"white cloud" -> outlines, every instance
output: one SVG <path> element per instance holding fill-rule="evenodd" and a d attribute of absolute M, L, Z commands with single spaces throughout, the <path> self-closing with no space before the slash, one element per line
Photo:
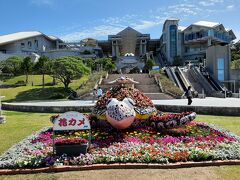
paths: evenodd
<path fill-rule="evenodd" d="M 235 43 L 236 42 L 240 40 L 240 30 L 233 30 L 234 33 L 236 37 Z"/>
<path fill-rule="evenodd" d="M 201 9 L 195 5 L 193 4 L 178 4 L 176 5 L 168 6 L 168 11 L 165 12 L 165 14 L 177 15 L 181 15 L 184 14 L 185 16 L 192 15 L 196 15 L 202 11 L 202 9 Z"/>
<path fill-rule="evenodd" d="M 153 27 L 161 23 L 158 23 L 160 22 L 150 21 L 142 20 L 140 23 L 136 24 L 132 24 L 133 28 L 137 30 L 141 30 L 148 29 L 148 28 Z"/>
<path fill-rule="evenodd" d="M 193 0 L 184 0 L 184 2 L 177 4 L 166 6 L 157 7 L 152 9 L 148 9 L 140 14 L 129 14 L 119 17 L 109 17 L 102 19 L 96 19 L 93 24 L 99 24 L 94 26 L 90 24 L 86 25 L 86 27 L 76 27 L 62 28 L 65 29 L 70 29 L 70 31 L 66 31 L 62 32 L 60 36 L 63 40 L 68 41 L 74 41 L 89 37 L 97 38 L 117 33 L 128 26 L 140 31 L 154 27 L 159 26 L 164 23 L 165 20 L 170 17 L 176 17 L 180 19 L 184 19 L 184 20 L 194 17 L 192 16 L 199 17 L 206 17 L 220 10 L 216 9 L 213 5 L 217 3 L 223 3 L 225 0 L 201 0 L 198 5 L 194 4 Z M 230 5 L 226 7 L 230 10 L 234 6 Z M 48 1 L 55 1 L 53 0 L 45 0 Z"/>
<path fill-rule="evenodd" d="M 228 4 L 227 9 L 230 10 L 234 9 L 234 5 L 229 5 Z"/>
<path fill-rule="evenodd" d="M 212 6 L 218 3 L 222 3 L 225 1 L 223 0 L 203 0 L 199 2 L 199 5 L 206 6 Z"/>
<path fill-rule="evenodd" d="M 30 0 L 30 3 L 36 5 L 49 5 L 47 6 L 52 5 L 53 5 L 55 0 Z"/>
<path fill-rule="evenodd" d="M 101 25 L 97 25 L 93 27 L 89 28 L 85 28 L 80 31 L 76 29 L 79 29 L 79 27 L 75 27 L 75 32 L 72 27 L 73 32 L 67 33 L 60 36 L 60 38 L 64 40 L 65 41 L 76 41 L 89 37 L 96 38 L 109 35 L 113 35 L 119 32 L 128 26 L 129 26 L 139 31 L 147 29 L 158 25 L 164 22 L 163 21 L 159 16 L 153 16 L 150 18 L 145 18 L 140 15 L 126 15 L 122 17 L 110 17 L 99 20 Z"/>
<path fill-rule="evenodd" d="M 90 30 L 86 30 L 78 31 L 66 34 L 66 35 L 61 36 L 61 40 L 62 39 L 65 41 L 77 41 L 82 39 L 85 38 L 89 37 L 94 38 L 101 36 L 109 35 L 111 34 L 115 34 L 122 30 L 122 27 L 116 27 L 109 25 L 100 25 L 95 27 Z"/>

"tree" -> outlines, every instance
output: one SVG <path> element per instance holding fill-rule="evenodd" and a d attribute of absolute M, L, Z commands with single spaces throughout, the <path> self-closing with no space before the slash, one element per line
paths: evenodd
<path fill-rule="evenodd" d="M 111 70 L 115 69 L 115 64 L 114 64 L 112 59 L 110 58 L 98 58 L 100 59 L 96 59 L 95 62 L 95 66 L 96 68 L 98 63 L 104 70 L 109 71 L 107 70 L 113 71 Z"/>
<path fill-rule="evenodd" d="M 84 55 L 88 55 L 92 54 L 92 52 L 88 50 L 84 50 L 84 51 L 80 53 Z"/>
<path fill-rule="evenodd" d="M 23 60 L 22 64 L 21 62 L 21 68 L 26 76 L 26 81 L 25 81 L 27 85 L 28 81 L 28 76 L 30 72 L 31 72 L 33 67 L 33 63 L 30 57 L 25 57 Z"/>
<path fill-rule="evenodd" d="M 231 62 L 231 69 L 240 69 L 240 59 L 236 60 L 235 60 Z"/>
<path fill-rule="evenodd" d="M 116 65 L 111 62 L 107 62 L 104 67 L 104 70 L 110 72 L 112 72 L 116 67 Z"/>
<path fill-rule="evenodd" d="M 52 72 L 53 70 L 53 75 L 63 83 L 65 88 L 67 89 L 72 80 L 82 77 L 84 74 L 88 74 L 90 73 L 90 69 L 84 65 L 82 61 L 76 58 L 72 57 L 63 57 L 53 61 Z"/>
<path fill-rule="evenodd" d="M 45 86 L 45 74 L 49 74 L 50 72 L 50 66 L 51 66 L 49 61 L 50 61 L 48 57 L 47 56 L 44 56 L 40 57 L 37 63 L 36 63 L 34 67 L 35 71 L 41 74 L 42 74 L 42 85 L 44 89 Z"/>
<path fill-rule="evenodd" d="M 91 59 L 87 59 L 83 60 L 84 64 L 88 67 L 92 69 L 90 70 L 94 70 L 95 68 L 95 63 L 94 59 L 90 58 Z"/>
<path fill-rule="evenodd" d="M 150 71 L 155 64 L 155 63 L 152 59 L 148 59 L 150 60 L 147 60 L 143 69 L 145 70 L 143 71 L 148 71 L 146 72 Z"/>
<path fill-rule="evenodd" d="M 10 57 L 6 60 L 3 62 L 3 70 L 4 72 L 13 74 L 15 76 L 19 74 L 20 74 L 21 70 L 21 63 L 23 62 L 23 58 L 21 57 L 15 56 L 11 56 L 13 57 Z"/>

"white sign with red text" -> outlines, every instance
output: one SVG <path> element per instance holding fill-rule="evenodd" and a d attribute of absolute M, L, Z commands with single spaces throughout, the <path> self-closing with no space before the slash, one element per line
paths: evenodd
<path fill-rule="evenodd" d="M 54 121 L 53 129 L 54 131 L 73 130 L 87 130 L 91 129 L 89 120 L 86 116 L 81 113 L 73 111 L 69 111 L 71 112 L 67 112 L 57 117 Z"/>

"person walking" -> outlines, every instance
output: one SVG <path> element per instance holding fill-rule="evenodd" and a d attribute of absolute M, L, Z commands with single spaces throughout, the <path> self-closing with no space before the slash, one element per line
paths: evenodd
<path fill-rule="evenodd" d="M 92 94 L 92 99 L 93 97 L 92 102 L 94 102 L 97 97 L 97 90 L 98 89 L 94 88 Z"/>
<path fill-rule="evenodd" d="M 103 94 L 103 89 L 102 91 L 101 87 L 98 87 L 97 93 L 97 97 L 100 98 Z"/>
<path fill-rule="evenodd" d="M 191 86 L 188 86 L 187 91 L 186 89 L 185 96 L 187 97 L 188 101 L 188 105 L 191 105 L 193 96 L 191 90 Z"/>

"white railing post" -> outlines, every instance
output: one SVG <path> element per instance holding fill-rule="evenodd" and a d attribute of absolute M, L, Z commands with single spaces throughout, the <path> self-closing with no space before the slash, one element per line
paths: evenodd
<path fill-rule="evenodd" d="M 203 88 L 202 90 L 203 98 L 205 98 L 205 93 Z"/>

